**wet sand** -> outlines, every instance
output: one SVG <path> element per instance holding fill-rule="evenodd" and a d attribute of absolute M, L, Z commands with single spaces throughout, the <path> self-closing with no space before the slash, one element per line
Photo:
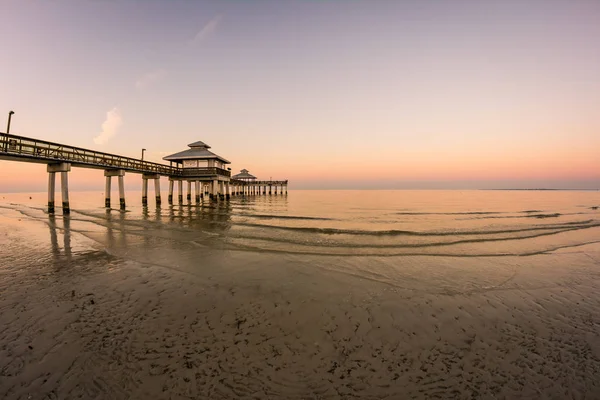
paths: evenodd
<path fill-rule="evenodd" d="M 517 399 L 600 399 L 600 244 L 589 244 L 526 257 L 442 257 L 420 256 L 354 258 L 286 255 L 203 248 L 205 256 L 195 261 L 200 268 L 186 269 L 184 259 L 167 264 L 156 255 L 141 262 L 135 252 L 152 246 L 138 247 L 131 239 L 121 252 L 111 252 L 93 240 L 94 233 L 78 233 L 50 227 L 52 246 L 48 246 L 48 227 L 12 214 L 1 218 L 0 242 L 4 257 L 0 264 L 0 397 L 4 399 L 227 399 L 231 398 L 266 399 L 405 399 Z M 360 261 L 363 271 L 357 276 L 349 266 Z"/>

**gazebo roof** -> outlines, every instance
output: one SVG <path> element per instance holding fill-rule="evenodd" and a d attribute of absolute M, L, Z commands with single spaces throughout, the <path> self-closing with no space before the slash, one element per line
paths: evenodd
<path fill-rule="evenodd" d="M 244 169 L 243 168 L 240 172 L 232 177 L 234 179 L 257 179 L 256 177 L 250 174 L 248 170 Z"/>
<path fill-rule="evenodd" d="M 223 163 L 230 164 L 230 161 L 208 150 L 211 147 L 201 141 L 198 141 L 187 145 L 191 148 L 162 158 L 167 161 L 182 162 L 189 159 L 201 160 L 216 159 L 222 161 Z"/>
<path fill-rule="evenodd" d="M 201 141 L 196 141 L 198 142 L 195 142 L 187 145 L 191 148 L 202 147 L 207 149 L 212 147 L 210 147 L 210 146 Z"/>

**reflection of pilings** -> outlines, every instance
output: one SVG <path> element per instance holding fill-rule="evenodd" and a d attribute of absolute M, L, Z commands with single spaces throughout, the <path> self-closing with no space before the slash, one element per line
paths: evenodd
<path fill-rule="evenodd" d="M 65 256 L 66 256 L 68 260 L 70 260 L 72 255 L 71 250 L 71 236 L 70 221 L 70 217 L 66 216 L 67 217 L 63 217 L 63 226 L 64 230 L 63 232 L 64 244 L 64 248 Z"/>
<path fill-rule="evenodd" d="M 58 262 L 61 254 L 61 250 L 58 241 L 58 236 L 56 222 L 56 217 L 53 215 L 49 215 L 49 220 L 48 222 L 52 251 L 54 258 L 54 260 Z M 63 220 L 63 228 L 62 232 L 63 236 L 63 248 L 64 254 L 67 260 L 70 261 L 72 257 L 71 242 L 70 217 L 64 215 Z"/>
<path fill-rule="evenodd" d="M 52 251 L 53 255 L 55 259 L 56 260 L 60 254 L 60 250 L 58 244 L 58 242 L 56 224 L 55 216 L 50 214 L 49 218 L 49 222 L 48 227 L 49 225 L 50 236 Z"/>

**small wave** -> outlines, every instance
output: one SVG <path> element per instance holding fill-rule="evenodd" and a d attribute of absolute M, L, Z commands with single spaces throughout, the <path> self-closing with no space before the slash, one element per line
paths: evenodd
<path fill-rule="evenodd" d="M 246 223 L 237 223 L 236 225 L 255 228 L 284 230 L 309 233 L 326 234 L 332 235 L 337 234 L 379 236 L 452 236 L 469 235 L 484 235 L 523 232 L 554 229 L 560 229 L 569 227 L 588 228 L 600 226 L 600 223 L 591 224 L 592 220 L 578 221 L 568 222 L 561 224 L 531 226 L 526 228 L 489 230 L 463 230 L 433 232 L 419 231 L 397 230 L 386 230 L 370 231 L 350 229 L 307 227 L 276 226 Z"/>
<path fill-rule="evenodd" d="M 549 214 L 538 214 L 518 215 L 514 215 L 492 216 L 488 216 L 468 218 L 463 219 L 513 219 L 534 218 L 540 219 L 549 218 L 557 218 L 564 215 L 581 215 L 586 213 L 572 213 L 568 214 L 554 213 Z"/>
<path fill-rule="evenodd" d="M 396 212 L 395 215 L 486 215 L 499 214 L 503 214 L 506 212 Z"/>
<path fill-rule="evenodd" d="M 557 213 L 554 213 L 550 214 L 534 214 L 526 216 L 526 217 L 531 218 L 536 218 L 540 219 L 549 218 L 556 218 L 561 216 L 563 214 Z"/>
<path fill-rule="evenodd" d="M 402 249 L 453 246 L 456 245 L 474 243 L 483 243 L 505 241 L 514 241 L 525 240 L 579 230 L 581 228 L 565 228 L 553 230 L 550 229 L 546 232 L 537 233 L 521 236 L 495 237 L 487 238 L 478 238 L 466 239 L 443 242 L 409 243 L 380 244 L 374 243 L 368 244 L 329 242 L 311 242 L 291 239 L 278 237 L 260 237 L 241 235 L 232 235 L 228 238 L 237 239 L 297 245 L 298 246 L 320 248 L 342 248 L 365 249 Z"/>
<path fill-rule="evenodd" d="M 240 216 L 261 219 L 276 219 L 299 220 L 316 220 L 331 221 L 335 219 L 323 217 L 294 216 L 280 215 L 255 214 L 249 214 L 243 213 L 238 215 Z"/>

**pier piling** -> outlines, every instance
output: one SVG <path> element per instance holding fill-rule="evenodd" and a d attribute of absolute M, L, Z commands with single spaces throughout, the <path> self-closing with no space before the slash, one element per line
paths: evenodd
<path fill-rule="evenodd" d="M 54 214 L 55 210 L 55 172 L 50 172 L 49 170 L 48 175 L 49 178 L 48 183 L 48 213 L 50 214 Z"/>
<path fill-rule="evenodd" d="M 111 169 L 113 170 L 104 170 L 104 176 L 106 177 L 105 192 L 105 207 L 110 209 L 111 205 L 111 181 L 112 177 L 118 177 L 119 181 L 120 206 L 122 210 L 125 208 L 124 185 L 123 179 L 126 171 L 122 170 Z M 123 186 L 123 188 L 120 187 Z"/>
<path fill-rule="evenodd" d="M 61 172 L 61 191 L 63 211 L 64 215 L 70 214 L 70 206 L 68 192 L 68 173 L 71 169 L 71 163 L 60 163 L 56 164 L 47 164 L 47 170 L 49 174 L 48 195 L 48 213 L 55 213 L 55 190 L 56 172 Z"/>
<path fill-rule="evenodd" d="M 155 186 L 155 190 L 156 204 L 158 207 L 161 203 L 160 183 L 160 176 L 156 176 L 154 180 Z"/>
<path fill-rule="evenodd" d="M 143 176 L 142 183 L 142 204 L 143 206 L 147 206 L 148 202 L 147 198 L 148 194 L 148 179 L 144 177 Z"/>
<path fill-rule="evenodd" d="M 123 174 L 118 176 L 119 194 L 120 208 L 121 210 L 125 210 L 126 206 L 125 198 L 124 181 L 124 172 L 123 170 Z"/>
<path fill-rule="evenodd" d="M 68 187 L 68 171 L 61 171 L 61 191 L 62 199 L 63 215 L 66 214 L 70 214 L 70 207 Z"/>
<path fill-rule="evenodd" d="M 111 198 L 110 200 L 111 194 L 111 176 L 105 176 L 105 182 L 106 180 L 105 187 L 105 207 L 110 209 L 111 205 Z"/>

